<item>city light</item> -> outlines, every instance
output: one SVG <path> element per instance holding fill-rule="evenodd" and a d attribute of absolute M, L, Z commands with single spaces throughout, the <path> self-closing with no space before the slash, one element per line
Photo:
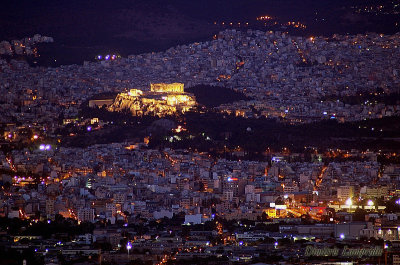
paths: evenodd
<path fill-rule="evenodd" d="M 12 60 L 15 50 L 33 50 L 27 43 L 17 40 L 0 41 L 0 75 L 6 78 L 0 86 L 2 113 L 0 194 L 2 226 L 0 244 L 12 249 L 34 249 L 35 259 L 56 262 L 57 253 L 62 253 L 70 261 L 133 263 L 150 262 L 161 265 L 199 260 L 224 263 L 250 264 L 269 261 L 267 255 L 296 264 L 311 262 L 393 262 L 400 231 L 400 190 L 395 183 L 400 177 L 399 151 L 393 143 L 399 136 L 395 126 L 400 119 L 400 104 L 397 97 L 400 74 L 400 34 L 359 33 L 361 27 L 351 28 L 356 33 L 316 35 L 315 24 L 324 30 L 334 31 L 333 27 L 324 27 L 323 17 L 334 20 L 336 15 L 311 9 L 306 25 L 295 17 L 268 17 L 258 5 L 250 14 L 246 8 L 224 22 L 217 17 L 208 40 L 151 50 L 152 45 L 146 47 L 147 53 L 131 48 L 133 54 L 122 59 L 108 42 L 100 48 L 72 44 L 64 49 L 79 48 L 90 60 L 78 64 L 43 68 L 42 61 L 56 62 L 55 56 L 36 61 L 39 67 L 33 68 L 23 60 Z M 178 34 L 165 30 L 151 40 L 152 30 L 139 25 L 138 39 L 146 36 L 148 43 Z M 0 257 L 0 263 L 16 264 L 22 257 Z M 156 24 L 165 24 L 171 14 L 169 10 Z M 61 227 L 60 231 L 47 231 L 40 226 Z M 206 27 L 194 27 L 200 35 Z M 49 239 L 48 232 L 57 234 Z M 99 21 L 91 16 L 87 21 Z"/>
<path fill-rule="evenodd" d="M 132 248 L 132 246 L 130 242 L 128 240 L 127 246 L 126 244 L 126 248 L 128 252 L 128 256 L 129 258 L 129 253 Z"/>
<path fill-rule="evenodd" d="M 39 150 L 44 151 L 52 150 L 51 149 L 51 145 L 49 144 L 42 144 L 39 146 Z"/>
<path fill-rule="evenodd" d="M 179 133 L 183 131 L 186 131 L 185 127 L 184 129 L 180 124 L 175 130 L 175 132 Z"/>
<path fill-rule="evenodd" d="M 108 61 L 109 60 L 115 60 L 119 58 L 121 58 L 121 56 L 116 54 L 109 54 L 105 55 L 99 55 L 95 56 L 95 59 L 100 60 L 104 59 L 104 60 Z"/>

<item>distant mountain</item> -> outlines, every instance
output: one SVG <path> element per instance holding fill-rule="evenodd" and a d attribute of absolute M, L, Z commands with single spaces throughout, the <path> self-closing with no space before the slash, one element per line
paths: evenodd
<path fill-rule="evenodd" d="M 61 41 L 67 45 L 71 44 L 84 46 L 112 42 L 117 39 L 124 40 L 135 40 L 139 41 L 171 39 L 189 39 L 201 37 L 210 25 L 199 19 L 194 19 L 181 12 L 166 1 L 146 1 L 124 0 L 119 1 L 103 0 L 92 1 L 94 0 L 44 1 L 34 1 L 22 0 L 17 2 L 11 1 L 3 2 L 0 11 L 0 39 L 22 38 L 33 34 L 31 32 L 52 36 L 57 40 Z M 206 31 L 207 36 L 212 33 Z"/>
<path fill-rule="evenodd" d="M 279 20 L 279 25 L 290 21 L 303 23 L 307 28 L 290 32 L 290 28 L 277 29 L 288 31 L 292 34 L 309 36 L 314 35 L 353 34 L 371 32 L 390 34 L 400 30 L 400 17 L 398 13 L 400 0 L 383 0 L 379 1 L 363 0 L 301 0 L 144 0 L 52 0 L 20 0 L 16 1 L 6 0 L 0 4 L 0 41 L 5 40 L 19 39 L 37 34 L 54 37 L 55 43 L 39 48 L 40 59 L 38 64 L 49 65 L 80 63 L 94 58 L 97 54 L 118 53 L 123 56 L 148 52 L 164 50 L 177 45 L 208 40 L 220 30 L 237 26 L 239 22 L 249 22 L 249 26 L 240 28 L 245 30 L 248 28 L 264 30 L 273 30 L 256 21 L 257 16 L 271 16 Z M 359 12 L 363 7 L 385 5 L 385 10 L 373 13 Z"/>
<path fill-rule="evenodd" d="M 249 1 L 239 0 L 122 0 L 115 1 L 111 0 L 56 0 L 52 1 L 42 0 L 33 1 L 29 0 L 9 1 L 2 1 L 0 9 L 0 40 L 15 38 L 19 39 L 36 33 L 54 37 L 67 43 L 76 43 L 92 45 L 98 42 L 106 43 L 118 39 L 132 39 L 140 41 L 163 39 L 179 39 L 184 40 L 204 37 L 217 29 L 212 27 L 214 21 L 237 22 L 253 21 L 258 16 L 267 15 L 280 18 L 284 21 L 301 21 L 307 25 L 307 32 L 312 34 L 357 33 L 364 31 L 382 31 L 392 32 L 400 30 L 400 25 L 395 29 L 394 19 L 399 18 L 394 9 L 399 9 L 399 0 L 386 0 L 378 1 L 380 5 L 385 5 L 385 12 L 375 13 L 358 13 L 360 7 L 377 5 L 377 1 L 363 0 L 325 0 L 321 1 L 309 0 L 253 0 Z"/>

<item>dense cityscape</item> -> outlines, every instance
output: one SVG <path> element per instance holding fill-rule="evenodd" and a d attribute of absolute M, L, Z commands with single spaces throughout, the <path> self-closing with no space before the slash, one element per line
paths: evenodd
<path fill-rule="evenodd" d="M 40 63 L 42 45 L 53 45 L 58 40 L 46 32 L 0 40 L 0 264 L 20 265 L 43 264 L 47 265 L 182 264 L 400 264 L 400 33 L 362 32 L 356 34 L 308 35 L 302 32 L 315 25 L 294 19 L 290 21 L 263 13 L 252 20 L 212 19 L 208 37 L 150 52 L 125 56 L 113 51 L 97 54 L 79 64 L 47 66 Z M 365 2 L 352 5 L 354 16 L 393 16 L 399 13 L 399 2 L 387 1 L 380 5 Z M 322 15 L 315 13 L 314 23 L 322 23 Z"/>

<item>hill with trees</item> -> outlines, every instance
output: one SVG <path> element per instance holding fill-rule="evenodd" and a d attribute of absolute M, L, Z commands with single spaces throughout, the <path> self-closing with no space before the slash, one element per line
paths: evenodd
<path fill-rule="evenodd" d="M 194 94 L 198 103 L 205 106 L 209 108 L 215 107 L 220 105 L 242 100 L 250 100 L 242 93 L 229 88 L 216 86 L 202 85 L 198 85 L 196 86 L 185 89 L 185 91 Z"/>

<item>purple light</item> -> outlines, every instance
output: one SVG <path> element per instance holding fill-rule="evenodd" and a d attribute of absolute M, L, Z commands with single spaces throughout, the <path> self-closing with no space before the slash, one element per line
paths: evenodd
<path fill-rule="evenodd" d="M 40 150 L 45 150 L 45 145 L 43 144 L 42 143 L 39 147 Z"/>
<path fill-rule="evenodd" d="M 110 55 L 106 55 L 105 58 L 105 60 L 109 60 L 110 59 Z"/>
<path fill-rule="evenodd" d="M 11 138 L 12 138 L 12 134 L 8 134 L 8 137 Z"/>
<path fill-rule="evenodd" d="M 90 132 L 92 129 L 91 125 L 90 127 L 89 125 L 87 128 L 87 132 L 88 130 Z"/>
<path fill-rule="evenodd" d="M 99 54 L 97 57 L 98 60 L 101 60 L 102 58 L 101 54 L 100 56 Z"/>
<path fill-rule="evenodd" d="M 45 150 L 50 150 L 51 148 L 51 146 L 47 144 L 46 146 L 45 144 Z"/>

